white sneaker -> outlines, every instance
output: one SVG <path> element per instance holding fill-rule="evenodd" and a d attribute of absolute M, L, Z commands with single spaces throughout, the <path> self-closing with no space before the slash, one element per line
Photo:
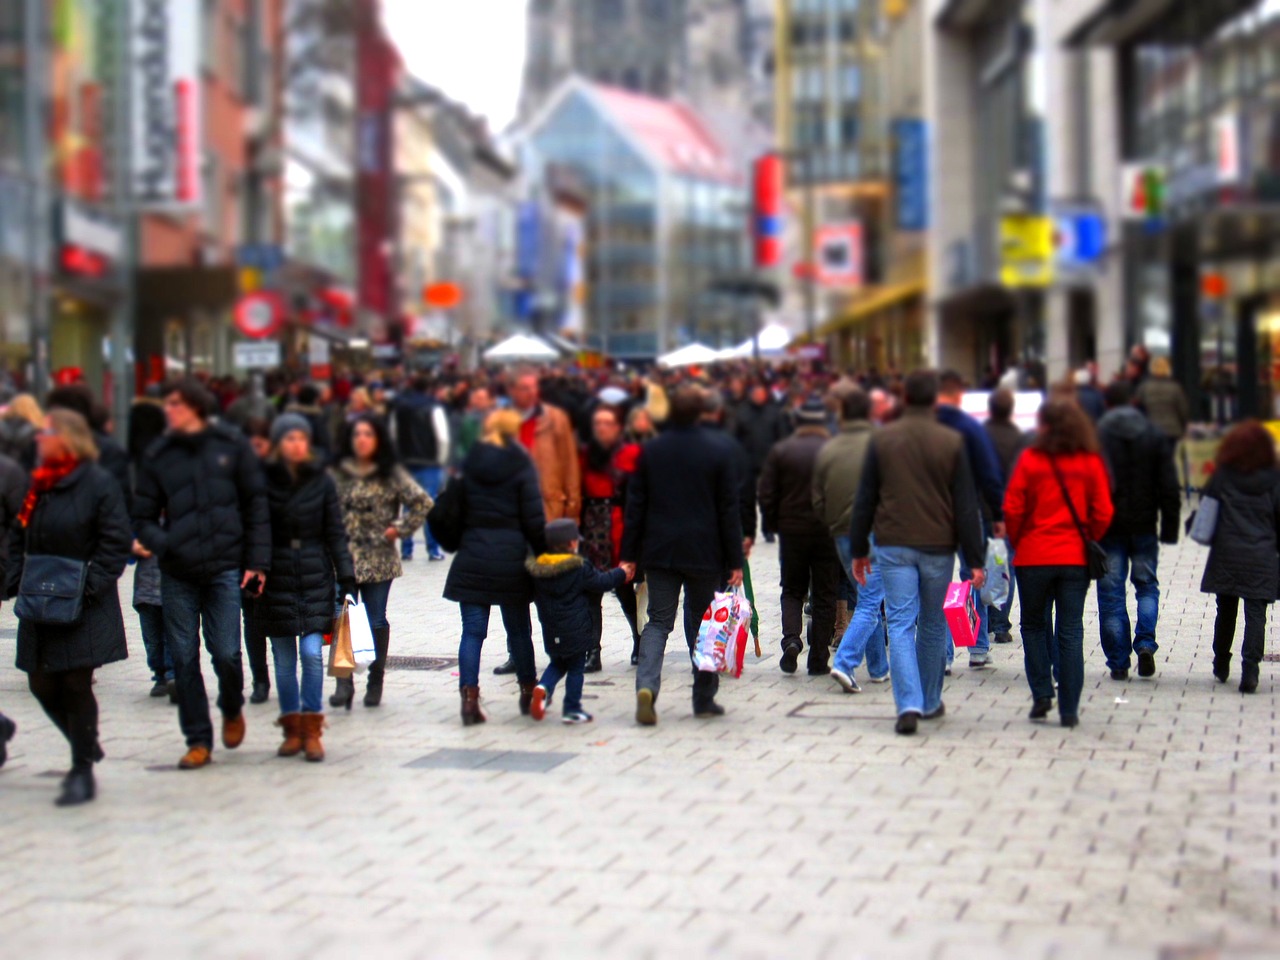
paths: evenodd
<path fill-rule="evenodd" d="M 880 677 L 870 677 L 870 682 L 874 684 L 883 684 L 889 682 L 891 678 L 890 672 Z"/>
<path fill-rule="evenodd" d="M 581 710 L 565 713 L 562 718 L 562 723 L 568 725 L 572 725 L 588 723 L 592 722 L 594 718 L 589 714 Z"/>
<path fill-rule="evenodd" d="M 860 693 L 860 688 L 853 676 L 833 668 L 829 674 L 846 693 L 851 694 Z"/>

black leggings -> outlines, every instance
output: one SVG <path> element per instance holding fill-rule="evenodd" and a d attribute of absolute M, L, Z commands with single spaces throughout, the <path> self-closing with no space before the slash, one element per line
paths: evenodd
<path fill-rule="evenodd" d="M 98 705 L 92 689 L 93 668 L 58 672 L 31 672 L 28 678 L 29 688 L 47 714 L 70 744 L 73 768 L 83 769 L 91 766 L 102 757 L 98 742 Z"/>
<path fill-rule="evenodd" d="M 1265 637 L 1268 601 L 1244 599 L 1244 637 L 1242 653 L 1244 663 L 1256 665 L 1260 663 L 1265 651 Z M 1240 598 L 1218 594 L 1214 638 L 1214 658 L 1229 664 L 1234 643 Z"/>

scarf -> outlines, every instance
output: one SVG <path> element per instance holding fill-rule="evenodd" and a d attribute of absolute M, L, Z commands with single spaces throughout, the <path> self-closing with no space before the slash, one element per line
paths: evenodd
<path fill-rule="evenodd" d="M 45 461 L 32 472 L 32 484 L 26 496 L 21 510 L 18 515 L 18 522 L 23 528 L 27 526 L 41 496 L 49 491 L 74 471 L 80 464 L 80 459 L 69 456 L 62 456 Z"/>
<path fill-rule="evenodd" d="M 611 469 L 614 455 L 618 448 L 615 444 L 613 448 L 605 448 L 593 438 L 587 445 L 586 460 L 589 469 L 595 472 L 605 472 Z"/>

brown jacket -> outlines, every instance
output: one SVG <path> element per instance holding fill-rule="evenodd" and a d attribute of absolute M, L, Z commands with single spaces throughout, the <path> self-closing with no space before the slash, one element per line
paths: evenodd
<path fill-rule="evenodd" d="M 547 522 L 562 518 L 570 518 L 579 521 L 581 512 L 581 483 L 578 451 L 574 432 L 567 414 L 559 408 L 543 403 L 534 428 L 532 445 L 528 448 L 539 477 Z"/>

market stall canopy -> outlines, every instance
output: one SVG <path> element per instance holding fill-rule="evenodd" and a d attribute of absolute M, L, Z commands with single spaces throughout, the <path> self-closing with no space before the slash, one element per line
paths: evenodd
<path fill-rule="evenodd" d="M 725 358 L 735 358 L 750 359 L 756 355 L 755 342 L 759 341 L 759 356 L 767 358 L 774 358 L 782 356 L 793 339 L 792 333 L 785 327 L 780 324 L 771 324 L 759 333 L 756 338 L 749 339 L 720 355 Z"/>
<path fill-rule="evenodd" d="M 657 363 L 664 367 L 673 368 L 715 363 L 720 359 L 720 355 L 716 350 L 700 343 L 693 343 L 658 358 Z"/>
<path fill-rule="evenodd" d="M 560 354 L 541 340 L 531 336 L 517 334 L 485 351 L 483 356 L 486 361 L 501 363 L 526 361 L 549 362 L 559 359 Z"/>

